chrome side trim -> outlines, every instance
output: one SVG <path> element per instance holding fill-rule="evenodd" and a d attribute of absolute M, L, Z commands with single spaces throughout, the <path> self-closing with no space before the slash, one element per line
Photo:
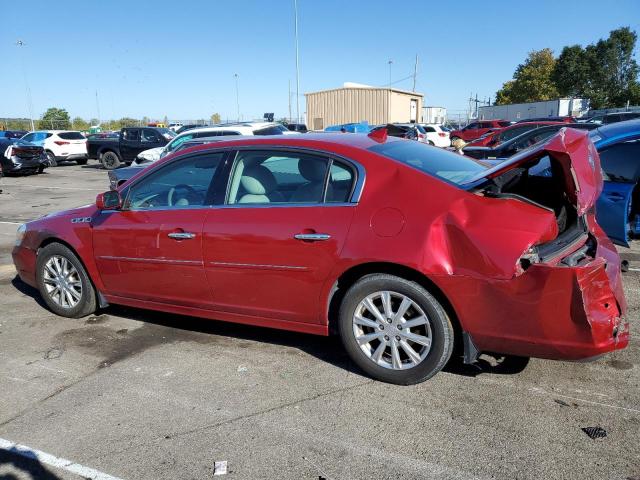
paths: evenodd
<path fill-rule="evenodd" d="M 305 241 L 321 241 L 328 240 L 332 237 L 328 234 L 316 233 L 310 233 L 306 234 L 295 234 L 294 237 L 295 239 Z"/>
<path fill-rule="evenodd" d="M 214 205 L 209 208 L 213 209 L 240 208 L 286 208 L 293 207 L 297 208 L 302 207 L 354 207 L 358 205 L 354 203 L 288 203 L 285 202 L 281 203 L 258 203 L 254 204 L 248 203 L 242 203 L 218 205 Z"/>
<path fill-rule="evenodd" d="M 213 261 L 211 262 L 207 262 L 207 266 L 227 268 L 255 269 L 280 270 L 287 270 L 306 271 L 310 269 L 308 267 L 300 266 L 283 265 L 261 264 L 242 263 L 224 262 L 217 262 Z"/>
<path fill-rule="evenodd" d="M 97 258 L 102 260 L 123 261 L 142 263 L 172 264 L 188 265 L 192 265 L 203 266 L 203 262 L 196 260 L 180 260 L 176 259 L 156 258 L 145 258 L 129 257 L 107 256 L 98 256 Z"/>

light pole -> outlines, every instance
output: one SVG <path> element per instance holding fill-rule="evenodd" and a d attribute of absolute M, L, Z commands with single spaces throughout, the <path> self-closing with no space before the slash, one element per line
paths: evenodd
<path fill-rule="evenodd" d="M 392 82 L 391 77 L 392 79 L 391 72 L 391 66 L 393 62 L 394 61 L 390 59 L 388 60 L 389 70 L 389 85 L 390 87 Z"/>
<path fill-rule="evenodd" d="M 24 64 L 24 60 L 21 47 L 25 47 L 25 43 L 21 40 L 18 40 L 15 45 L 19 47 L 20 55 L 20 59 L 24 81 L 25 83 L 25 88 L 27 99 L 29 114 L 30 118 L 31 130 L 33 131 L 35 130 L 33 118 L 32 105 L 31 95 L 30 90 L 27 79 L 26 70 Z"/>
<path fill-rule="evenodd" d="M 237 121 L 240 122 L 240 114 L 239 101 L 239 97 L 238 78 L 239 76 L 236 72 L 234 75 L 235 79 L 236 93 L 237 115 Z"/>
<path fill-rule="evenodd" d="M 295 27 L 295 40 L 296 62 L 296 113 L 297 117 L 296 119 L 296 123 L 300 124 L 299 90 L 299 58 L 298 35 L 298 19 L 297 0 L 294 0 Z"/>

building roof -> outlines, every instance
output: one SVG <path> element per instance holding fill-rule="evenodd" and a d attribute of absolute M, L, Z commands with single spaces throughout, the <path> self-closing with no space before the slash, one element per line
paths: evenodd
<path fill-rule="evenodd" d="M 321 93 L 343 90 L 388 90 L 399 93 L 409 95 L 423 97 L 425 96 L 422 93 L 399 89 L 394 87 L 379 87 L 363 85 L 348 84 L 344 86 L 336 88 L 317 91 L 313 92 L 309 92 L 304 94 L 306 96 Z"/>

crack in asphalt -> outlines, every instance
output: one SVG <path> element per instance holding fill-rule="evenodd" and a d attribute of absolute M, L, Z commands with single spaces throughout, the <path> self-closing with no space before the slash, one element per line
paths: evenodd
<path fill-rule="evenodd" d="M 165 438 L 169 437 L 170 438 L 188 435 L 192 433 L 201 432 L 210 429 L 234 423 L 243 420 L 256 417 L 289 407 L 301 404 L 310 401 L 355 389 L 376 382 L 370 378 L 369 380 L 353 385 L 336 389 L 293 401 L 274 406 L 257 412 L 246 414 L 226 420 L 190 429 L 168 434 Z"/>

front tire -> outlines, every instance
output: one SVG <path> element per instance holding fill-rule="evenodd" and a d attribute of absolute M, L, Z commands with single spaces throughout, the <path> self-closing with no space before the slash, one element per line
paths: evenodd
<path fill-rule="evenodd" d="M 117 168 L 120 166 L 121 162 L 117 154 L 111 151 L 107 151 L 101 155 L 100 160 L 104 168 L 108 170 L 112 170 Z"/>
<path fill-rule="evenodd" d="M 370 376 L 381 381 L 402 385 L 416 384 L 429 379 L 444 367 L 452 354 L 454 343 L 454 331 L 447 314 L 438 301 L 418 283 L 388 274 L 372 274 L 359 279 L 347 292 L 341 304 L 339 315 L 339 330 L 343 345 L 352 360 Z"/>
<path fill-rule="evenodd" d="M 42 297 L 49 308 L 58 315 L 71 318 L 81 318 L 94 312 L 97 308 L 96 292 L 86 271 L 79 259 L 68 247 L 59 243 L 51 243 L 42 249 L 38 254 L 36 265 L 36 279 L 38 288 Z"/>
<path fill-rule="evenodd" d="M 58 163 L 53 153 L 49 151 L 47 151 L 46 153 L 47 159 L 48 157 L 49 166 L 54 167 L 58 166 Z"/>

